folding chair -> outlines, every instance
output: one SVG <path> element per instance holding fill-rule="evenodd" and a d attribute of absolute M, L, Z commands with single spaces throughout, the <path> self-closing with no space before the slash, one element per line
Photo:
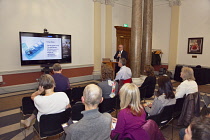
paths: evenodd
<path fill-rule="evenodd" d="M 172 122 L 172 140 L 173 138 L 173 123 L 172 119 L 173 121 L 173 117 L 174 107 L 176 105 L 168 105 L 170 106 L 165 106 L 161 111 L 159 114 L 147 117 L 147 120 L 150 119 L 154 120 L 157 124 L 159 127 L 159 129 L 161 129 L 168 125 L 169 125 L 170 122 Z"/>
<path fill-rule="evenodd" d="M 34 127 L 34 131 L 38 134 L 40 139 L 42 139 L 47 137 L 54 136 L 60 134 L 62 134 L 64 131 L 62 127 L 62 124 L 68 122 L 68 121 L 70 118 L 70 116 L 71 108 L 67 108 L 69 109 L 65 109 L 67 110 L 60 113 L 44 115 L 41 115 L 39 123 L 37 120 L 33 126 Z"/>
<path fill-rule="evenodd" d="M 116 107 L 116 97 L 113 98 L 105 99 L 104 99 L 102 103 L 99 104 L 99 112 L 104 113 L 104 112 L 111 113 L 113 110 L 114 112 L 114 110 Z"/>
<path fill-rule="evenodd" d="M 78 121 L 84 116 L 80 113 L 85 110 L 85 108 L 84 104 L 80 101 L 76 102 L 72 107 L 72 120 L 76 120 Z"/>

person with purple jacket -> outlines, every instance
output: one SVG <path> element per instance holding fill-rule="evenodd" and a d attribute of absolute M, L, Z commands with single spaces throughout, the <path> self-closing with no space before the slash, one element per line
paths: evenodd
<path fill-rule="evenodd" d="M 56 84 L 55 88 L 54 89 L 55 92 L 63 92 L 69 89 L 70 89 L 70 83 L 68 78 L 63 75 L 62 74 L 62 69 L 60 64 L 59 63 L 55 63 L 53 66 L 53 71 L 54 75 L 51 76 L 53 77 Z"/>
<path fill-rule="evenodd" d="M 118 114 L 118 118 L 113 120 L 114 123 L 116 120 L 116 126 L 114 130 L 112 130 L 111 134 L 111 138 L 113 138 L 116 136 L 115 135 L 119 134 L 119 135 L 118 139 L 122 139 L 129 138 L 133 140 L 148 140 L 150 139 L 148 134 L 142 127 L 146 122 L 146 114 L 143 107 L 141 106 L 140 101 L 140 95 L 138 87 L 135 84 L 131 83 L 128 83 L 124 84 L 119 93 L 120 97 L 120 105 L 121 109 L 119 113 Z"/>

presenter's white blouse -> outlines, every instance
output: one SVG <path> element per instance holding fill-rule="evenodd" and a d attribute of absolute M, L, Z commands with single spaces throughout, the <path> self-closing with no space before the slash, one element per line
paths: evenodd
<path fill-rule="evenodd" d="M 193 80 L 186 80 L 184 81 L 177 87 L 175 96 L 177 100 L 177 98 L 183 98 L 183 97 L 186 93 L 186 96 L 189 94 L 193 93 L 198 92 L 198 87 L 197 83 Z"/>
<path fill-rule="evenodd" d="M 122 66 L 116 76 L 115 80 L 122 80 L 120 79 L 125 80 L 130 79 L 132 76 L 131 69 L 125 66 Z"/>

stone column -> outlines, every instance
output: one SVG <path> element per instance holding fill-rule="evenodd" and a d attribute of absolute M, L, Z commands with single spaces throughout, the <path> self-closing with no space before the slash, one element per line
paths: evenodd
<path fill-rule="evenodd" d="M 131 40 L 130 56 L 131 62 L 132 77 L 135 78 L 139 78 L 140 76 L 140 72 L 141 56 L 141 52 L 142 40 L 141 42 L 142 36 L 142 0 L 133 0 L 132 3 L 132 17 Z"/>
<path fill-rule="evenodd" d="M 174 71 L 175 69 L 175 67 L 177 63 L 177 51 L 178 45 L 179 25 L 179 9 L 180 11 L 179 5 L 181 4 L 179 0 L 174 0 L 170 2 L 171 10 L 171 19 L 170 32 L 171 30 L 170 34 L 169 49 L 169 56 L 168 61 L 169 59 L 168 63 L 169 67 L 168 69 L 171 71 Z"/>
<path fill-rule="evenodd" d="M 112 52 L 112 28 L 113 30 L 112 23 L 112 6 L 114 3 L 114 2 L 110 0 L 106 0 L 106 12 L 105 27 L 105 57 L 108 58 L 113 59 Z"/>
<path fill-rule="evenodd" d="M 101 1 L 99 0 L 94 0 L 94 68 L 93 73 L 94 79 L 96 79 L 100 78 L 101 70 L 101 61 L 102 63 L 101 56 Z"/>
<path fill-rule="evenodd" d="M 153 17 L 153 0 L 144 0 L 144 6 L 143 23 L 143 29 L 142 46 L 142 54 L 141 59 L 142 57 L 141 64 L 141 74 L 145 73 L 144 72 L 144 66 L 147 65 L 151 65 L 152 49 L 152 33 Z"/>

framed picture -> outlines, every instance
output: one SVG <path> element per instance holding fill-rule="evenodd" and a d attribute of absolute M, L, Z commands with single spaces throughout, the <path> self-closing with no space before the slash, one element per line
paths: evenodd
<path fill-rule="evenodd" d="M 203 46 L 203 37 L 198 37 L 200 38 L 188 38 L 188 54 L 202 54 Z"/>

